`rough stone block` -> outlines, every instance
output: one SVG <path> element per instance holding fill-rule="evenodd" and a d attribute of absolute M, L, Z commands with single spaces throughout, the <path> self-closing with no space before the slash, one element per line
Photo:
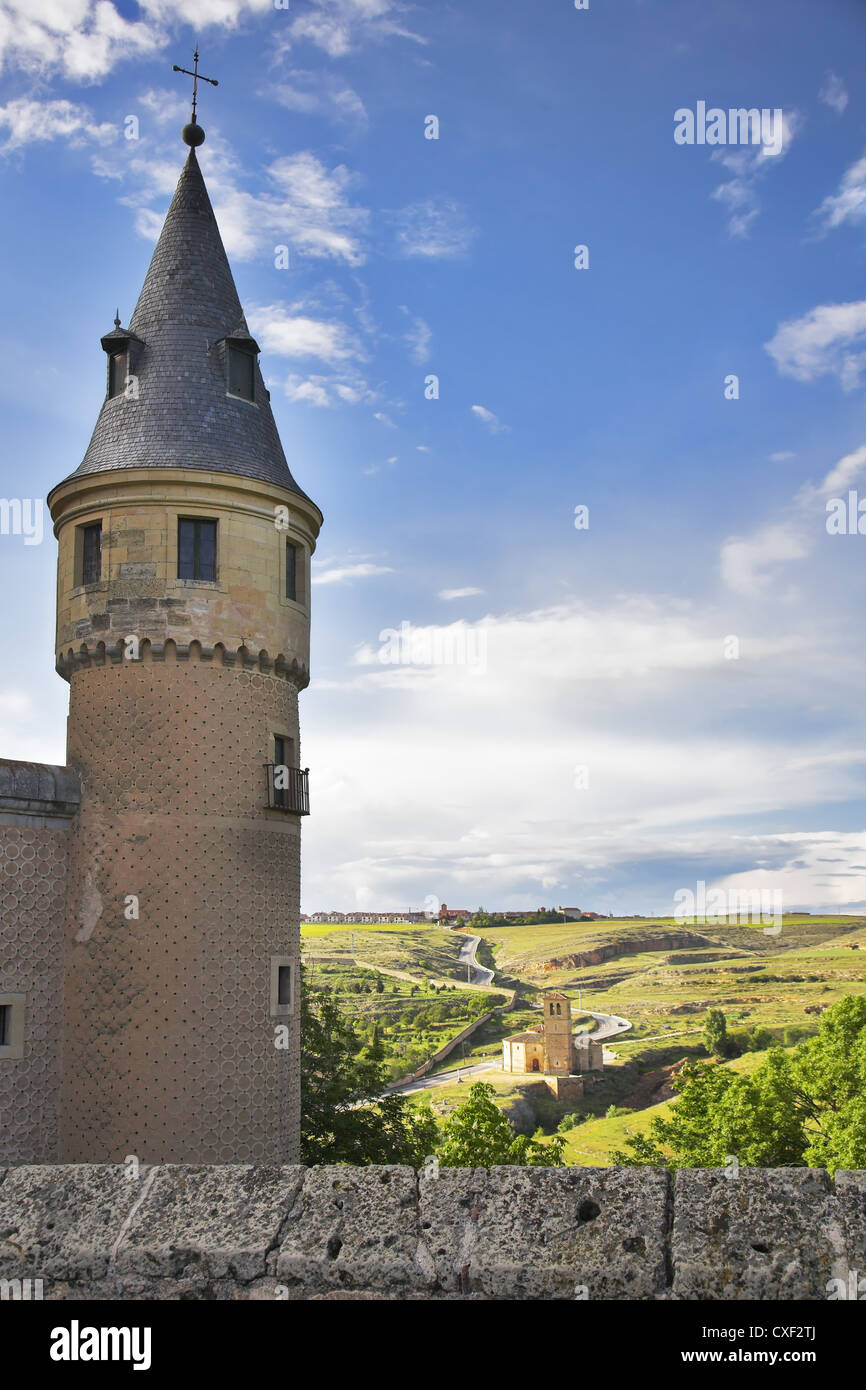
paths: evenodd
<path fill-rule="evenodd" d="M 0 1188 L 0 1277 L 40 1276 L 47 1280 L 82 1282 L 104 1277 L 108 1269 L 110 1254 L 138 1192 L 121 1165 L 78 1165 L 17 1167 L 8 1170 Z"/>
<path fill-rule="evenodd" d="M 274 1167 L 243 1165 L 200 1167 L 168 1165 L 151 1170 L 149 1191 L 130 1224 L 116 1258 L 115 1269 L 120 1276 L 130 1274 L 162 1279 L 203 1275 L 210 1279 L 234 1278 L 243 1283 L 266 1274 L 268 1254 L 276 1248 L 279 1231 L 300 1191 L 305 1170 L 299 1166 Z M 148 1182 L 148 1171 L 142 1170 L 139 1183 Z"/>
<path fill-rule="evenodd" d="M 680 1170 L 675 1174 L 673 1243 L 674 1297 L 681 1299 L 780 1299 L 813 1300 L 826 1297 L 826 1286 L 839 1252 L 836 1214 L 838 1202 L 832 1195 L 829 1177 L 823 1170 L 790 1168 L 768 1169 L 740 1169 L 736 1178 L 728 1178 L 722 1170 Z"/>
<path fill-rule="evenodd" d="M 629 1299 L 662 1297 L 666 1287 L 665 1238 L 669 1212 L 669 1176 L 665 1170 L 567 1168 L 555 1169 L 496 1167 L 490 1170 L 441 1169 L 439 1179 L 421 1179 L 420 1209 L 423 1265 L 428 1263 L 440 1288 L 497 1299 Z"/>
<path fill-rule="evenodd" d="M 833 1271 L 834 1277 L 848 1279 L 852 1273 L 856 1274 L 858 1288 L 862 1281 L 862 1288 L 858 1294 L 858 1299 L 866 1296 L 866 1172 L 838 1170 L 835 1176 L 840 1243 L 840 1248 L 837 1266 Z"/>
<path fill-rule="evenodd" d="M 390 1166 L 373 1168 L 321 1167 L 308 1169 L 301 1192 L 285 1228 L 277 1264 L 277 1279 L 288 1287 L 291 1297 L 305 1297 L 334 1288 L 363 1289 L 368 1292 L 425 1289 L 430 1282 L 418 1260 L 418 1227 L 415 1173 L 409 1168 Z"/>

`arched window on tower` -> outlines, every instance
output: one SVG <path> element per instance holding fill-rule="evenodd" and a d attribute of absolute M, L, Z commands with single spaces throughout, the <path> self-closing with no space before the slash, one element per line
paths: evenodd
<path fill-rule="evenodd" d="M 557 1016 L 561 1016 L 561 1006 L 558 1002 L 556 1005 L 556 1014 Z"/>

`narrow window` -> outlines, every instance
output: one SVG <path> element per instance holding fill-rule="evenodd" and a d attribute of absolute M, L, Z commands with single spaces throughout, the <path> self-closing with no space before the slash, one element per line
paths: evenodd
<path fill-rule="evenodd" d="M 24 1014 L 26 999 L 25 994 L 8 993 L 0 995 L 0 1058 L 7 1060 L 21 1059 L 24 1055 Z"/>
<path fill-rule="evenodd" d="M 108 397 L 115 397 L 125 393 L 128 370 L 128 356 L 126 352 L 112 354 L 109 358 L 108 365 Z"/>
<path fill-rule="evenodd" d="M 254 401 L 254 373 L 255 361 L 252 354 L 231 345 L 228 350 L 228 385 L 229 393 L 250 401 Z"/>
<path fill-rule="evenodd" d="M 287 805 L 288 791 L 287 782 L 288 778 L 286 748 L 286 741 L 283 737 L 274 736 L 274 805 L 279 808 L 283 808 Z"/>
<path fill-rule="evenodd" d="M 285 597 L 293 601 L 298 601 L 297 576 L 297 566 L 298 548 L 290 541 L 286 541 L 286 574 Z"/>
<path fill-rule="evenodd" d="M 294 1009 L 294 964 L 288 956 L 270 957 L 270 1012 L 272 1016 L 285 1017 L 293 1013 Z"/>
<path fill-rule="evenodd" d="M 277 1006 L 291 1008 L 292 1002 L 292 965 L 278 965 L 277 1000 Z"/>
<path fill-rule="evenodd" d="M 178 528 L 178 578 L 212 582 L 216 580 L 216 554 L 217 522 L 194 519 L 179 519 Z"/>
<path fill-rule="evenodd" d="M 81 583 L 86 584 L 99 582 L 101 578 L 101 535 L 102 523 L 98 522 L 83 527 L 82 572 Z"/>

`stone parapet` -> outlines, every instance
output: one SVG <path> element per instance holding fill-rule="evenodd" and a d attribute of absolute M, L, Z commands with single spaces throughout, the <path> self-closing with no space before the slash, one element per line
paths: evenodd
<path fill-rule="evenodd" d="M 79 777 L 74 768 L 23 761 L 0 759 L 0 823 L 28 823 L 33 817 L 68 821 L 77 811 L 81 796 Z"/>
<path fill-rule="evenodd" d="M 0 1280 L 41 1279 L 44 1299 L 213 1300 L 405 1299 L 414 1300 L 826 1300 L 866 1267 L 866 1174 L 797 1169 L 740 1169 L 734 1178 L 718 1170 L 539 1168 L 442 1169 L 434 1179 L 400 1167 L 140 1166 L 131 1158 L 125 1166 L 67 1165 L 7 1168 L 0 1179 Z"/>

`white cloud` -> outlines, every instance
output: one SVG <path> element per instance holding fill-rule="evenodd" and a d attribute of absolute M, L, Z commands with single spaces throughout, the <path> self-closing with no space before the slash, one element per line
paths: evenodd
<path fill-rule="evenodd" d="M 848 93 L 841 78 L 837 74 L 830 72 L 824 84 L 819 92 L 819 99 L 841 115 L 847 107 L 849 99 Z"/>
<path fill-rule="evenodd" d="M 311 8 L 292 22 L 287 47 L 295 43 L 305 41 L 312 43 L 333 58 L 345 57 L 366 42 L 382 40 L 393 37 L 402 37 L 420 44 L 426 43 L 426 39 L 406 29 L 399 18 L 405 7 L 394 0 L 312 0 Z"/>
<path fill-rule="evenodd" d="M 395 430 L 396 426 L 391 418 L 384 412 L 378 411 L 373 413 L 373 418 L 386 427 Z"/>
<path fill-rule="evenodd" d="M 367 562 L 361 562 L 327 569 L 313 574 L 311 582 L 317 585 L 342 583 L 356 579 L 376 576 L 393 573 L 392 568 Z"/>
<path fill-rule="evenodd" d="M 296 373 L 290 373 L 283 383 L 284 392 L 290 402 L 310 405 L 322 408 L 335 408 L 345 405 L 355 405 L 373 398 L 374 394 L 360 375 L 353 373 L 347 376 L 312 374 L 306 376 Z"/>
<path fill-rule="evenodd" d="M 422 317 L 414 317 L 410 329 L 403 335 L 408 347 L 411 360 L 418 364 L 424 364 L 430 359 L 430 345 L 432 338 L 432 331 L 428 323 Z"/>
<path fill-rule="evenodd" d="M 276 255 L 276 246 L 288 246 L 290 257 L 330 260 L 356 267 L 364 263 L 365 256 L 362 240 L 369 218 L 368 210 L 350 202 L 356 178 L 343 164 L 330 169 L 308 150 L 274 160 L 264 171 L 265 188 L 253 194 L 243 186 L 249 175 L 228 144 L 211 129 L 201 160 L 214 209 L 228 254 L 232 259 L 245 260 L 264 253 Z M 137 209 L 139 234 L 156 238 L 164 220 L 166 194 L 173 192 L 177 179 L 177 160 L 157 159 L 152 151 L 132 154 L 127 167 L 129 177 L 138 181 L 138 188 L 124 200 Z M 148 206 L 158 197 L 163 209 L 158 213 Z"/>
<path fill-rule="evenodd" d="M 330 72 L 294 69 L 286 73 L 285 78 L 274 86 L 268 86 L 263 94 L 274 99 L 287 109 L 301 114 L 323 116 L 332 121 L 351 126 L 357 133 L 366 130 L 369 123 L 367 112 L 362 100 L 356 91 Z"/>
<path fill-rule="evenodd" d="M 208 27 L 217 25 L 227 28 L 235 28 L 240 20 L 251 14 L 268 15 L 273 13 L 274 5 L 273 0 L 209 0 L 203 12 L 201 0 L 139 0 L 140 8 L 153 19 L 166 24 L 180 22 L 190 25 L 197 31 Z"/>
<path fill-rule="evenodd" d="M 359 344 L 344 324 L 336 320 L 315 319 L 306 314 L 295 311 L 297 306 L 278 304 L 263 306 L 251 306 L 248 315 L 251 330 L 265 352 L 272 355 L 293 358 L 313 358 L 332 366 L 339 366 L 349 361 L 363 360 L 363 353 Z"/>
<path fill-rule="evenodd" d="M 796 453 L 789 451 L 780 451 L 770 454 L 770 460 L 774 462 L 783 462 L 788 461 L 796 457 Z"/>
<path fill-rule="evenodd" d="M 508 431 L 509 427 L 501 423 L 498 416 L 483 406 L 476 404 L 471 407 L 472 413 L 485 424 L 490 431 L 495 434 Z"/>
<path fill-rule="evenodd" d="M 859 477 L 866 467 L 866 444 L 841 459 L 825 477 L 816 491 L 820 497 L 834 495 L 847 488 Z"/>
<path fill-rule="evenodd" d="M 802 317 L 782 323 L 771 340 L 764 345 L 781 373 L 805 382 L 830 374 L 838 376 L 844 390 L 851 390 L 860 384 L 860 376 L 866 366 L 866 300 L 856 302 L 818 306 Z"/>
<path fill-rule="evenodd" d="M 486 616 L 487 671 L 473 675 L 454 666 L 383 667 L 375 639 L 359 648 L 343 682 L 316 679 L 305 726 L 305 757 L 316 767 L 318 818 L 306 845 L 305 904 L 315 907 L 319 894 L 343 905 L 365 891 L 383 904 L 408 905 L 433 892 L 450 902 L 504 906 L 512 896 L 525 894 L 533 905 L 550 899 L 543 885 L 562 883 L 587 907 L 616 906 L 671 911 L 676 888 L 765 862 L 774 870 L 809 856 L 810 833 L 789 848 L 784 837 L 743 835 L 730 827 L 750 815 L 790 819 L 795 808 L 819 807 L 862 795 L 863 759 L 851 755 L 849 730 L 806 733 L 797 715 L 805 703 L 827 702 L 827 633 L 799 612 L 793 630 L 764 636 L 734 619 L 729 606 L 718 613 L 694 603 L 632 596 L 597 605 L 576 601 L 536 610 Z M 520 689 L 520 717 L 531 738 L 515 738 L 515 656 L 533 678 Z M 656 876 L 669 896 L 656 907 L 660 893 L 627 889 L 637 872 Z M 724 635 L 732 623 L 743 639 L 740 661 L 724 660 Z M 858 665 L 847 676 L 849 698 L 856 703 L 863 676 Z M 575 765 L 589 767 L 589 789 L 575 789 Z M 797 891 L 804 906 L 816 900 L 804 882 Z"/>
<path fill-rule="evenodd" d="M 150 120 L 160 127 L 173 127 L 181 126 L 189 119 L 190 109 L 190 101 L 187 93 L 180 94 L 178 88 L 164 88 L 148 88 L 136 100 L 136 106 L 144 108 L 148 113 Z"/>
<path fill-rule="evenodd" d="M 449 601 L 463 598 L 481 595 L 485 592 L 483 589 L 475 587 L 465 587 L 463 588 L 444 589 L 439 591 L 438 596 L 439 599 Z"/>
<path fill-rule="evenodd" d="M 91 143 L 106 145 L 119 138 L 119 129 L 110 123 L 96 123 L 87 108 L 62 99 L 41 101 L 20 98 L 9 101 L 5 106 L 0 106 L 0 130 L 8 129 L 9 135 L 1 148 L 4 153 L 33 142 L 63 139 L 73 146 Z"/>
<path fill-rule="evenodd" d="M 746 238 L 761 208 L 758 190 L 760 180 L 783 159 L 802 124 L 801 118 L 796 111 L 782 112 L 778 138 L 779 142 L 777 152 L 773 154 L 770 147 L 763 144 L 718 147 L 710 154 L 713 160 L 720 163 L 733 174 L 731 179 L 717 186 L 710 196 L 729 207 L 728 233 L 731 237 Z"/>
<path fill-rule="evenodd" d="M 866 216 L 866 154 L 847 169 L 843 176 L 837 193 L 826 198 L 813 215 L 822 221 L 824 231 L 832 230 L 848 222 L 862 222 Z"/>
<path fill-rule="evenodd" d="M 123 18 L 109 0 L 5 0 L 0 15 L 0 68 L 13 67 L 41 75 L 60 70 L 70 80 L 81 82 L 99 82 L 118 62 L 153 52 L 165 44 L 167 37 L 160 29 L 146 22 L 134 22 Z"/>
<path fill-rule="evenodd" d="M 734 537 L 724 542 L 721 552 L 721 572 L 724 582 L 735 592 L 749 595 L 767 588 L 775 580 L 778 567 L 792 560 L 803 558 L 812 549 L 812 539 L 791 523 L 778 523 L 764 526 L 747 538 Z"/>
<path fill-rule="evenodd" d="M 785 566 L 804 559 L 812 552 L 826 516 L 825 500 L 844 491 L 866 470 L 866 444 L 840 459 L 818 484 L 805 483 L 789 502 L 784 519 L 759 527 L 748 537 L 731 537 L 723 543 L 720 555 L 721 575 L 726 585 L 734 592 L 749 596 L 765 593 L 776 584 Z M 782 597 L 794 597 L 797 591 L 783 591 Z M 816 514 L 820 512 L 822 521 L 816 525 Z"/>
<path fill-rule="evenodd" d="M 191 25 L 198 34 L 209 28 L 233 29 L 250 17 L 274 18 L 274 0 L 209 0 L 206 6 L 199 0 L 139 0 L 139 19 L 126 19 L 111 0 L 3 0 L 0 16 L 0 69 L 13 67 L 42 76 L 56 71 L 75 82 L 89 83 L 101 81 L 120 63 L 161 50 L 168 44 L 171 30 L 181 24 Z M 405 7 L 394 0 L 311 0 L 312 8 L 289 21 L 289 34 L 278 45 L 288 50 L 295 41 L 308 40 L 333 57 L 345 56 L 365 41 L 401 36 L 422 45 L 427 40 L 405 28 L 399 17 Z M 336 106 L 345 116 L 360 113 L 350 89 L 338 86 L 333 93 Z"/>
<path fill-rule="evenodd" d="M 430 198 L 408 206 L 397 214 L 397 247 L 404 256 L 428 259 L 445 259 L 458 257 L 466 253 L 477 233 L 469 223 L 464 209 L 455 201 L 445 198 Z"/>

